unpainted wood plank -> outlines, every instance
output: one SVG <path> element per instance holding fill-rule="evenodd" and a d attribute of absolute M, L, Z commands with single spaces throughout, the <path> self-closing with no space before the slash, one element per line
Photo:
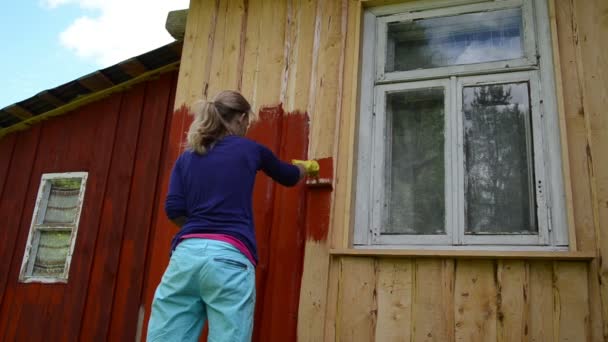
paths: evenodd
<path fill-rule="evenodd" d="M 341 1 L 320 1 L 318 7 L 317 30 L 315 34 L 319 36 L 318 41 L 318 53 L 316 63 L 313 62 L 313 77 L 311 81 L 310 98 L 307 110 L 311 118 L 311 142 L 309 148 L 309 156 L 313 158 L 320 158 L 334 155 L 336 113 L 340 107 L 338 102 L 341 91 L 341 81 L 344 53 L 345 22 L 346 18 L 345 11 Z"/>
<path fill-rule="evenodd" d="M 246 5 L 244 0 L 221 0 L 219 5 L 217 22 L 214 32 L 215 32 L 213 50 L 209 52 L 212 56 L 208 93 L 209 98 L 213 97 L 222 90 L 236 90 L 238 86 L 239 75 L 237 74 L 241 47 L 242 22 L 245 18 Z"/>
<path fill-rule="evenodd" d="M 495 280 L 496 265 L 494 261 L 478 260 L 457 260 L 455 283 L 455 335 L 456 341 L 493 341 L 497 339 L 497 290 Z"/>
<path fill-rule="evenodd" d="M 440 259 L 415 259 L 414 266 L 413 297 L 411 332 L 412 339 L 415 341 L 453 341 L 454 318 L 453 309 L 453 301 L 450 297 L 454 296 L 454 289 L 452 279 L 454 269 L 446 266 L 451 266 Z"/>
<path fill-rule="evenodd" d="M 554 336 L 557 341 L 588 341 L 589 335 L 589 327 L 588 323 L 589 317 L 587 273 L 587 264 L 578 262 L 553 262 L 553 271 L 554 311 Z"/>
<path fill-rule="evenodd" d="M 327 341 L 336 341 L 338 303 L 339 287 L 341 276 L 341 263 L 339 257 L 330 258 L 326 303 L 321 303 L 320 308 L 325 307 L 325 313 L 320 315 L 325 319 L 321 319 L 310 314 L 305 316 L 299 314 L 298 325 L 298 341 L 308 341 L 312 342 L 320 340 Z M 307 331 L 309 326 L 308 322 L 313 322 L 317 322 L 317 326 L 324 327 L 324 335 L 313 331 Z M 304 307 L 300 303 L 300 310 Z"/>
<path fill-rule="evenodd" d="M 497 259 L 514 260 L 544 259 L 549 260 L 592 260 L 595 256 L 594 252 L 547 251 L 504 251 L 484 250 L 480 249 L 476 250 L 455 250 L 415 249 L 364 249 L 360 248 L 354 249 L 350 248 L 341 249 L 338 248 L 330 250 L 330 254 L 337 255 L 367 257 L 373 257 L 418 258 L 438 259 L 439 258 L 464 259 L 486 259 L 493 260 Z"/>
<path fill-rule="evenodd" d="M 524 261 L 506 261 L 498 260 L 496 280 L 497 284 L 497 341 L 525 341 L 528 336 L 528 302 L 529 292 L 528 267 Z"/>
<path fill-rule="evenodd" d="M 326 334 L 335 336 L 335 330 L 333 325 L 336 324 L 337 314 L 335 313 L 336 297 L 328 298 L 331 293 L 326 286 L 335 286 L 336 279 L 339 268 L 334 266 L 330 267 L 329 245 L 327 240 L 323 240 L 307 239 L 305 246 L 299 306 L 298 323 L 298 338 L 302 341 L 317 341 L 322 340 L 325 328 Z"/>
<path fill-rule="evenodd" d="M 350 342 L 363 341 L 373 341 L 375 334 L 376 324 L 377 306 L 375 292 L 376 279 L 375 268 L 375 260 L 372 258 L 356 258 L 346 257 L 341 259 L 341 276 L 339 288 L 337 326 L 336 333 L 338 341 L 346 341 Z"/>
<path fill-rule="evenodd" d="M 84 312 L 80 340 L 92 340 L 98 338 L 107 339 L 113 308 L 112 302 L 115 292 L 121 293 L 125 289 L 124 284 L 117 283 L 117 277 L 121 245 L 125 229 L 125 220 L 130 189 L 126 186 L 133 176 L 133 167 L 135 160 L 140 159 L 140 154 L 137 150 L 137 142 L 142 114 L 145 88 L 146 84 L 139 84 L 132 90 L 124 93 L 119 112 L 119 118 L 115 141 L 114 141 L 107 186 L 104 198 L 99 230 L 89 283 L 85 313 Z M 146 113 L 147 117 L 153 113 Z"/>
<path fill-rule="evenodd" d="M 377 300 L 377 324 L 375 334 L 375 341 L 410 341 L 411 335 L 412 306 L 413 282 L 413 264 L 411 260 L 379 259 L 377 266 L 376 284 Z"/>
<path fill-rule="evenodd" d="M 583 93 L 583 103 L 588 139 L 587 157 L 589 161 L 592 184 L 592 207 L 594 211 L 594 221 L 596 238 L 598 242 L 600 259 L 597 278 L 600 285 L 602 307 L 603 335 L 608 337 L 608 265 L 600 260 L 608 260 L 608 158 L 605 151 L 608 146 L 608 117 L 605 112 L 608 107 L 608 58 L 605 53 L 606 39 L 608 32 L 608 2 L 600 0 L 573 2 L 573 21 L 576 25 L 578 32 L 577 66 Z M 601 317 L 592 317 L 592 321 L 597 321 Z M 596 293 L 589 293 L 596 299 Z M 591 310 L 592 315 L 597 311 Z"/>
<path fill-rule="evenodd" d="M 259 108 L 259 104 L 255 102 L 256 98 L 257 86 L 259 74 L 259 57 L 261 52 L 260 48 L 261 34 L 260 28 L 261 22 L 262 4 L 262 0 L 249 0 L 247 7 L 247 15 L 245 29 L 245 40 L 243 48 L 243 60 L 242 73 L 239 87 L 244 97 L 248 100 L 256 112 Z"/>
<path fill-rule="evenodd" d="M 554 341 L 554 330 L 553 309 L 554 303 L 553 290 L 553 267 L 551 261 L 529 261 L 529 294 L 528 299 L 529 303 L 528 334 L 530 342 Z"/>
<path fill-rule="evenodd" d="M 214 32 L 217 20 L 218 10 L 216 0 L 192 0 L 190 3 L 180 66 L 174 109 L 178 109 L 184 106 L 188 107 L 197 100 L 202 98 L 206 98 L 212 55 L 214 41 L 213 40 Z"/>
<path fill-rule="evenodd" d="M 333 215 L 333 220 L 331 232 L 331 244 L 333 248 L 349 248 L 351 240 L 352 217 L 354 210 L 354 197 L 353 192 L 354 186 L 355 154 L 358 107 L 359 63 L 362 10 L 360 0 L 347 0 L 347 21 L 346 38 L 344 54 L 344 68 L 342 86 L 341 106 L 337 122 L 338 127 L 336 161 L 336 181 L 334 203 L 334 211 L 339 215 Z"/>
<path fill-rule="evenodd" d="M 317 6 L 318 0 L 294 0 L 289 7 L 291 22 L 288 26 L 289 32 L 286 44 L 289 44 L 289 52 L 287 64 L 287 79 L 286 92 L 284 101 L 287 112 L 297 111 L 305 111 L 308 106 L 311 74 L 312 72 L 312 63 L 313 45 L 315 34 L 315 27 Z"/>

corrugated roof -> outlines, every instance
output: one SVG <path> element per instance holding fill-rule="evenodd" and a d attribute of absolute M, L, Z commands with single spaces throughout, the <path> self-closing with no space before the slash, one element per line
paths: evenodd
<path fill-rule="evenodd" d="M 14 130 L 23 129 L 36 122 L 41 120 L 46 116 L 59 115 L 63 108 L 71 110 L 92 101 L 80 101 L 88 98 L 92 100 L 95 94 L 109 92 L 119 86 L 140 81 L 157 72 L 172 70 L 171 66 L 177 67 L 181 57 L 182 41 L 176 41 L 169 44 L 104 69 L 99 70 L 54 88 L 45 90 L 29 98 L 10 105 L 0 110 L 0 137 Z"/>

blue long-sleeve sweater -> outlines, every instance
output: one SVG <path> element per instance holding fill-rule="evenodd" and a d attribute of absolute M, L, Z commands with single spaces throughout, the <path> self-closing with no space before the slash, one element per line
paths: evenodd
<path fill-rule="evenodd" d="M 166 214 L 171 219 L 186 217 L 186 222 L 173 239 L 171 251 L 175 249 L 183 236 L 189 234 L 224 234 L 236 238 L 246 246 L 257 262 L 258 259 L 252 208 L 252 194 L 257 171 L 261 170 L 276 181 L 285 186 L 293 186 L 298 182 L 300 174 L 297 167 L 279 160 L 269 149 L 247 138 L 235 136 L 227 136 L 217 142 L 213 148 L 203 156 L 188 150 L 184 152 L 176 161 L 171 174 L 168 194 L 165 203 Z"/>

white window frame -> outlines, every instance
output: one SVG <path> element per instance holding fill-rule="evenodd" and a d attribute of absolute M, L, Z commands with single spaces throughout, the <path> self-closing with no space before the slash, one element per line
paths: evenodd
<path fill-rule="evenodd" d="M 415 11 L 396 14 L 377 18 L 376 23 L 376 51 L 377 55 L 376 72 L 376 82 L 385 82 L 428 79 L 449 75 L 454 76 L 479 74 L 480 72 L 495 73 L 507 70 L 524 70 L 537 64 L 534 41 L 535 32 L 533 14 L 532 2 L 520 0 L 504 0 L 495 2 L 489 2 L 423 11 Z M 387 24 L 394 22 L 403 22 L 447 16 L 457 15 L 494 10 L 512 9 L 522 7 L 522 13 L 524 41 L 523 47 L 524 57 L 503 61 L 496 61 L 472 64 L 448 66 L 420 70 L 385 72 L 384 68 L 386 61 L 386 40 L 382 38 L 387 35 Z"/>
<path fill-rule="evenodd" d="M 37 282 L 42 283 L 67 283 L 71 261 L 74 249 L 86 187 L 86 183 L 88 176 L 88 172 L 70 172 L 66 173 L 48 173 L 42 175 L 36 202 L 20 272 L 19 281 L 25 283 Z M 48 277 L 32 276 L 33 267 L 39 242 L 39 234 L 36 234 L 37 231 L 71 231 L 70 243 L 63 274 L 57 277 Z M 78 200 L 78 208 L 73 223 L 69 224 L 55 225 L 44 225 L 41 221 L 44 217 L 50 193 L 50 180 L 60 178 L 81 178 L 81 185 Z"/>
<path fill-rule="evenodd" d="M 355 222 L 353 244 L 354 248 L 454 249 L 565 250 L 568 245 L 568 239 L 563 176 L 561 166 L 561 147 L 555 91 L 548 11 L 545 0 L 427 0 L 373 8 L 364 12 L 363 28 L 361 82 Z M 511 82 L 529 81 L 533 141 L 534 173 L 538 235 L 464 235 L 465 209 L 462 91 L 463 86 Z M 381 235 L 384 195 L 384 158 L 387 141 L 385 127 L 384 98 L 387 91 L 417 89 L 439 84 L 446 88 L 446 147 L 444 151 L 446 172 L 445 235 Z M 524 43 L 524 57 L 514 60 L 442 67 L 430 69 L 384 73 L 385 39 L 379 39 L 386 31 L 386 25 L 390 22 L 518 7 L 522 7 Z"/>

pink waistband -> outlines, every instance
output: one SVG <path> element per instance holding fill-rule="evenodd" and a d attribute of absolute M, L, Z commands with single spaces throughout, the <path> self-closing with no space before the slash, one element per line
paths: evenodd
<path fill-rule="evenodd" d="M 238 250 L 247 257 L 254 267 L 257 265 L 252 255 L 246 246 L 239 240 L 231 236 L 223 234 L 188 234 L 183 236 L 182 235 L 182 239 L 197 238 L 213 240 L 225 242 L 230 244 Z"/>

